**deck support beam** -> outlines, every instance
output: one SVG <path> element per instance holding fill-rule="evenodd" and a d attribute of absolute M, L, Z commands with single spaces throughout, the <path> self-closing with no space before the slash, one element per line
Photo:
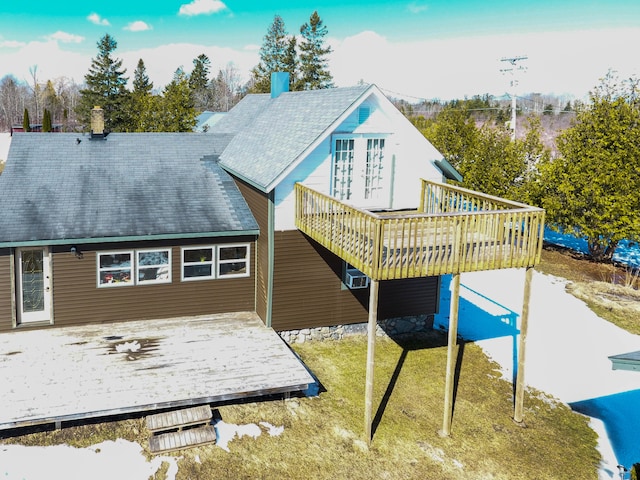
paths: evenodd
<path fill-rule="evenodd" d="M 371 278 L 370 285 L 369 308 L 368 318 L 367 339 L 368 338 L 366 372 L 365 401 L 365 432 L 367 444 L 370 445 L 372 438 L 372 421 L 374 378 L 375 350 L 376 333 L 378 309 L 378 299 L 379 281 Z"/>
<path fill-rule="evenodd" d="M 526 387 L 525 380 L 525 364 L 526 342 L 528 331 L 528 323 L 530 300 L 532 279 L 534 270 L 534 267 L 527 267 L 525 275 L 524 295 L 521 319 L 520 336 L 518 350 L 517 373 L 515 390 L 514 421 L 519 424 L 523 424 L 524 399 L 524 395 Z"/>
<path fill-rule="evenodd" d="M 450 435 L 453 412 L 454 384 L 455 382 L 455 370 L 457 358 L 457 337 L 460 285 L 460 272 L 452 275 L 452 291 L 450 307 L 450 314 L 448 332 L 448 343 L 444 402 L 444 413 L 442 430 L 438 433 L 445 438 Z"/>

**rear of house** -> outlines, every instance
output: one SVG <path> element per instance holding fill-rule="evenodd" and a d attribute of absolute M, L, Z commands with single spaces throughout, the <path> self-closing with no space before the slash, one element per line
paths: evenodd
<path fill-rule="evenodd" d="M 8 162 L 0 181 L 0 330 L 31 326 L 62 325 L 147 319 L 255 310 L 254 296 L 257 223 L 231 178 L 217 165 L 216 150 L 222 148 L 210 137 L 199 134 L 114 134 L 107 135 L 47 134 L 16 134 L 13 138 Z"/>

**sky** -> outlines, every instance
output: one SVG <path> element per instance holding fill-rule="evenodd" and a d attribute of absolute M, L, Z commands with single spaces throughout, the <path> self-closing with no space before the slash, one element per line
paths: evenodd
<path fill-rule="evenodd" d="M 180 66 L 189 73 L 198 54 L 208 55 L 213 75 L 233 62 L 245 82 L 252 67 L 259 63 L 259 49 L 276 14 L 282 16 L 288 34 L 299 34 L 300 28 L 316 10 L 328 30 L 326 42 L 333 49 L 328 62 L 336 86 L 350 86 L 362 81 L 375 84 L 389 95 L 410 100 L 463 98 L 486 94 L 501 96 L 511 91 L 515 82 L 516 94 L 535 93 L 584 98 L 610 69 L 617 71 L 622 79 L 640 74 L 640 56 L 631 53 L 640 43 L 640 3 L 636 0 L 484 0 L 372 0 L 357 2 L 347 0 L 289 1 L 275 0 L 172 0 L 136 1 L 112 0 L 105 2 L 32 0 L 28 2 L 0 1 L 0 78 L 10 74 L 31 84 L 34 70 L 39 81 L 64 77 L 81 84 L 97 51 L 97 42 L 107 33 L 117 41 L 116 58 L 121 58 L 130 78 L 140 58 L 156 88 L 162 89 Z M 513 65 L 502 59 L 526 56 Z"/>

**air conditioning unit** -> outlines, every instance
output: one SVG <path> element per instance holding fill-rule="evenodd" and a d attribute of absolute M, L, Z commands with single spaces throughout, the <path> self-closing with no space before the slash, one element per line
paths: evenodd
<path fill-rule="evenodd" d="M 349 289 L 355 289 L 368 288 L 370 280 L 368 276 L 356 269 L 351 268 L 346 270 L 345 277 L 345 283 Z"/>

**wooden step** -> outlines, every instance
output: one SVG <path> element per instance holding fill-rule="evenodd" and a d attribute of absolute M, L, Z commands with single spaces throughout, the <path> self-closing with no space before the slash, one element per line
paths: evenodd
<path fill-rule="evenodd" d="M 202 424 L 204 425 L 210 422 L 212 415 L 211 408 L 207 405 L 200 406 L 160 413 L 147 416 L 146 420 L 148 430 L 153 433 L 176 429 Z"/>
<path fill-rule="evenodd" d="M 149 438 L 149 446 L 152 454 L 164 453 L 197 446 L 213 443 L 217 440 L 214 426 L 208 425 L 203 427 L 199 427 L 154 435 Z"/>

